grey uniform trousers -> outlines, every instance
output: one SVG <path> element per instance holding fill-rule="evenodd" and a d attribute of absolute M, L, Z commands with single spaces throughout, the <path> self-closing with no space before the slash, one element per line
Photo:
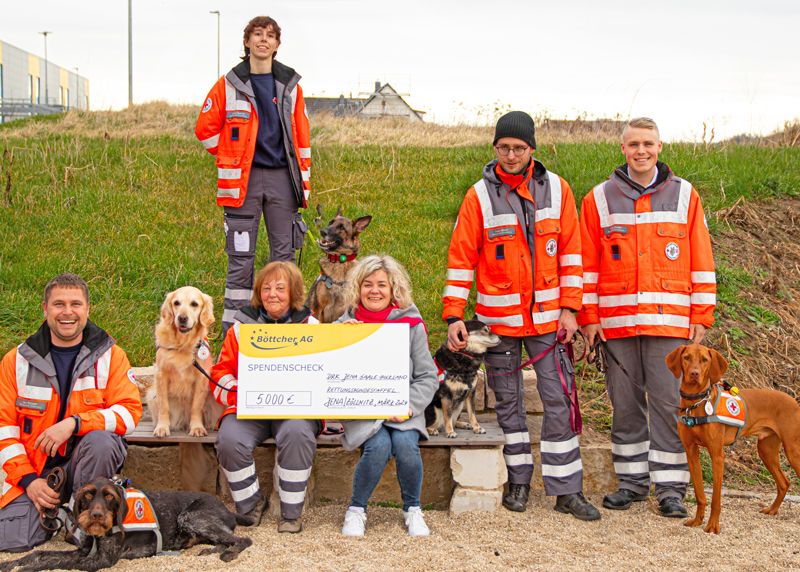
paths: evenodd
<path fill-rule="evenodd" d="M 98 477 L 111 477 L 119 471 L 126 457 L 127 446 L 120 436 L 110 432 L 99 430 L 89 432 L 78 441 L 70 459 L 64 466 L 67 474 L 67 480 L 61 492 L 63 501 L 85 484 Z M 0 510 L 0 551 L 20 552 L 27 551 L 43 543 L 51 537 L 52 533 L 41 527 L 39 513 L 27 494 L 23 494 Z"/>
<path fill-rule="evenodd" d="M 612 457 L 620 487 L 640 494 L 649 492 L 651 482 L 655 484 L 655 495 L 659 501 L 667 497 L 683 498 L 689 479 L 687 459 L 677 431 L 677 414 L 680 382 L 667 367 L 665 361 L 666 355 L 687 341 L 678 338 L 647 336 L 628 337 L 607 341 L 609 352 L 624 366 L 627 376 L 610 355 L 607 363 L 606 384 L 613 409 L 612 432 Z"/>
<path fill-rule="evenodd" d="M 216 448 L 219 463 L 228 481 L 237 512 L 246 515 L 263 500 L 252 452 L 256 446 L 271 436 L 275 438 L 277 453 L 275 470 L 278 476 L 277 483 L 282 518 L 293 520 L 301 516 L 308 482 L 316 450 L 316 437 L 320 428 L 320 422 L 315 420 L 241 420 L 230 414 L 224 417 L 218 433 Z"/>
<path fill-rule="evenodd" d="M 299 205 L 291 182 L 288 167 L 272 169 L 252 167 L 245 200 L 240 208 L 224 207 L 224 223 L 228 264 L 222 321 L 223 337 L 232 323 L 236 311 L 249 303 L 253 282 L 256 247 L 262 212 L 268 236 L 270 261 L 295 261 L 295 250 L 302 247 L 303 233 L 297 231 Z"/>
<path fill-rule="evenodd" d="M 501 336 L 501 343 L 486 354 L 486 368 L 489 386 L 495 394 L 497 420 L 505 435 L 504 455 L 511 484 L 530 484 L 533 474 L 533 461 L 529 434 L 526 422 L 523 381 L 521 372 L 510 374 L 521 365 L 521 347 L 523 343 L 529 356 L 536 356 L 554 343 L 556 334 L 551 334 L 521 338 Z M 543 404 L 544 416 L 541 432 L 542 475 L 546 494 L 552 496 L 576 493 L 582 491 L 582 465 L 578 437 L 571 429 L 570 420 L 569 399 L 564 393 L 556 366 L 559 355 L 557 346 L 556 352 L 547 354 L 533 365 L 537 376 L 537 388 Z M 564 353 L 563 372 L 569 384 L 574 383 L 574 368 Z"/>

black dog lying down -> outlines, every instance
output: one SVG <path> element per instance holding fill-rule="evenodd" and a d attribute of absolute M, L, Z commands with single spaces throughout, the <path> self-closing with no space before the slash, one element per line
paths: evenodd
<path fill-rule="evenodd" d="M 73 512 L 76 527 L 83 531 L 84 539 L 80 548 L 73 551 L 41 551 L 31 553 L 19 559 L 0 563 L 0 570 L 7 571 L 19 566 L 21 570 L 73 569 L 91 571 L 114 566 L 121 558 L 132 559 L 153 556 L 157 551 L 157 537 L 152 530 L 129 531 L 119 530 L 128 512 L 124 489 L 107 478 L 98 478 L 80 489 L 76 494 Z M 180 550 L 198 544 L 211 544 L 215 547 L 204 550 L 201 555 L 219 552 L 222 560 L 227 562 L 236 558 L 240 552 L 252 544 L 251 538 L 232 535 L 237 524 L 251 525 L 250 520 L 230 512 L 218 498 L 206 493 L 165 491 L 146 493 L 159 524 L 163 550 Z"/>

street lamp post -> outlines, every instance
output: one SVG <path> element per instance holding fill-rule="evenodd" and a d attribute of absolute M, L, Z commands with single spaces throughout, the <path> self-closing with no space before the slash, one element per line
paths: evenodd
<path fill-rule="evenodd" d="M 49 105 L 49 100 L 48 77 L 48 63 L 47 40 L 47 36 L 53 32 L 50 31 L 43 31 L 39 32 L 44 38 L 45 70 L 44 68 L 45 84 L 45 105 Z"/>
<path fill-rule="evenodd" d="M 215 14 L 217 18 L 217 76 L 215 77 L 219 78 L 220 76 L 220 10 L 209 11 L 210 14 Z"/>
<path fill-rule="evenodd" d="M 133 71 L 132 48 L 132 0 L 128 0 L 128 106 L 132 108 L 133 102 Z"/>

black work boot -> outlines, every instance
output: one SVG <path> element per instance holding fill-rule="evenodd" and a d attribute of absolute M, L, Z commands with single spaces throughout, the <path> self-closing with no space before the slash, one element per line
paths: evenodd
<path fill-rule="evenodd" d="M 268 498 L 262 497 L 258 501 L 255 507 L 243 516 L 251 520 L 251 524 L 243 524 L 240 526 L 251 527 L 257 527 L 260 525 L 263 515 L 267 511 L 269 504 Z"/>
<path fill-rule="evenodd" d="M 503 497 L 502 502 L 503 506 L 509 510 L 516 512 L 525 512 L 531 486 L 527 484 L 511 484 L 509 484 L 508 491 Z"/>
<path fill-rule="evenodd" d="M 682 500 L 677 497 L 665 497 L 659 503 L 659 509 L 661 516 L 673 518 L 687 518 L 688 516 L 687 510 Z"/>
<path fill-rule="evenodd" d="M 633 502 L 638 502 L 646 500 L 648 495 L 645 493 L 640 494 L 628 489 L 621 488 L 616 491 L 605 495 L 602 503 L 603 507 L 614 510 L 625 510 L 629 508 Z"/>
<path fill-rule="evenodd" d="M 559 512 L 571 515 L 580 520 L 589 521 L 599 520 L 601 517 L 600 513 L 584 496 L 582 492 L 563 495 L 558 495 L 556 503 L 553 509 Z"/>

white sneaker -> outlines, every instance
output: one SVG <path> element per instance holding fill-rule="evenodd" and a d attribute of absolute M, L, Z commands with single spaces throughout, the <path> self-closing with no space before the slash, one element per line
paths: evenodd
<path fill-rule="evenodd" d="M 430 531 L 425 522 L 422 510 L 418 507 L 410 507 L 408 512 L 403 512 L 405 523 L 408 529 L 409 536 L 429 536 Z"/>
<path fill-rule="evenodd" d="M 359 507 L 350 506 L 346 512 L 342 529 L 342 534 L 346 536 L 355 537 L 363 537 L 365 533 L 365 528 L 367 516 L 363 508 Z"/>

